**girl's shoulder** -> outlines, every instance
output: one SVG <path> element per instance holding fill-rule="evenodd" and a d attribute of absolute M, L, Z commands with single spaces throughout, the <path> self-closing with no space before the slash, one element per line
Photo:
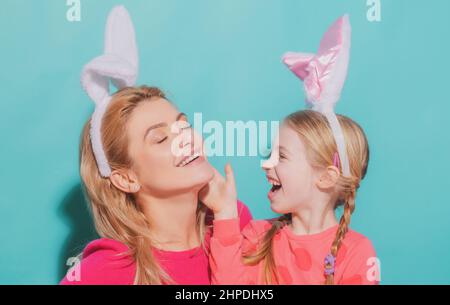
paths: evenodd
<path fill-rule="evenodd" d="M 129 253 L 129 248 L 121 242 L 107 238 L 100 238 L 89 243 L 85 248 L 82 254 L 80 261 L 75 262 L 74 266 L 70 268 L 66 275 L 60 284 L 65 285 L 85 285 L 108 284 L 133 284 L 135 272 L 135 265 L 133 260 Z"/>
<path fill-rule="evenodd" d="M 380 280 L 380 261 L 377 255 L 374 247 L 370 239 L 362 234 L 350 229 L 347 233 L 338 251 L 337 257 L 338 271 L 341 274 L 337 277 L 340 278 L 339 284 L 348 284 L 352 285 L 357 284 L 362 284 L 366 285 L 373 284 L 378 284 Z"/>
<path fill-rule="evenodd" d="M 375 249 L 372 242 L 369 238 L 362 234 L 356 231 L 350 229 L 346 234 L 339 251 L 341 256 L 346 256 L 353 259 L 357 257 L 361 258 L 366 264 L 368 260 L 375 259 L 377 256 Z"/>
<path fill-rule="evenodd" d="M 351 245 L 354 247 L 360 247 L 364 246 L 374 248 L 370 239 L 364 235 L 358 232 L 351 229 L 349 229 L 345 236 L 344 241 L 345 244 Z"/>

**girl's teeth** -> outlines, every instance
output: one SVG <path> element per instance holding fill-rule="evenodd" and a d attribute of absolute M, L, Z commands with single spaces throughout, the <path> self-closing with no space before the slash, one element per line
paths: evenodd
<path fill-rule="evenodd" d="M 270 183 L 275 186 L 281 186 L 281 184 L 280 183 L 273 180 L 271 180 Z"/>

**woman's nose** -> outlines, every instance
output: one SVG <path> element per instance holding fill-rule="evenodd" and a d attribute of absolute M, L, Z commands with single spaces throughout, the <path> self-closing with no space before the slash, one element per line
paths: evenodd
<path fill-rule="evenodd" d="M 192 139 L 191 130 L 189 123 L 182 121 L 175 121 L 171 126 L 171 131 L 175 136 L 176 140 L 177 139 L 179 149 L 180 148 L 182 148 L 187 145 L 191 143 Z"/>
<path fill-rule="evenodd" d="M 192 129 L 188 128 L 186 129 L 182 129 L 180 132 L 181 139 L 180 144 L 180 148 L 182 148 L 193 143 L 194 141 L 193 136 L 194 138 L 194 135 L 192 131 Z"/>

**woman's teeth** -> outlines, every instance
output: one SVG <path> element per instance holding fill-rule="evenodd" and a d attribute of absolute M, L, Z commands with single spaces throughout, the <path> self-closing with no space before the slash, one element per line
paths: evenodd
<path fill-rule="evenodd" d="M 190 157 L 183 160 L 183 161 L 177 166 L 182 167 L 188 164 L 193 161 L 199 157 L 199 154 L 194 154 L 194 155 Z"/>

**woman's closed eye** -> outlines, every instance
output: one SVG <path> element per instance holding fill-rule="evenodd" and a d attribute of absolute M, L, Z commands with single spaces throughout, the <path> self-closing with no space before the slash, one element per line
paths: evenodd
<path fill-rule="evenodd" d="M 168 138 L 169 137 L 167 133 L 161 130 L 156 130 L 158 131 L 152 131 L 150 138 L 150 143 L 156 144 L 160 144 L 166 141 Z"/>
<path fill-rule="evenodd" d="M 168 139 L 168 136 L 165 136 L 163 137 L 158 140 L 155 141 L 157 142 L 155 143 L 160 144 L 164 142 Z"/>

